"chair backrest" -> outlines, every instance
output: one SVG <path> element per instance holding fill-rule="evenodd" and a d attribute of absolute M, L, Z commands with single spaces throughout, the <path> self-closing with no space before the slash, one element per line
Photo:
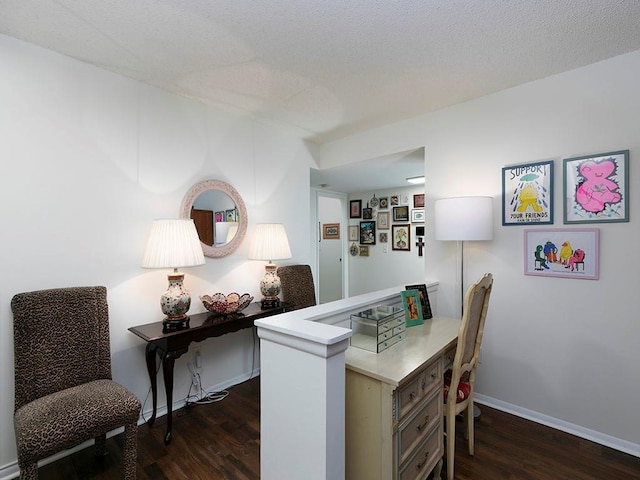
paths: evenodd
<path fill-rule="evenodd" d="M 473 384 L 477 365 L 490 296 L 492 290 L 493 278 L 492 274 L 485 274 L 479 281 L 469 287 L 465 295 L 463 315 L 458 334 L 458 342 L 453 364 L 451 385 L 457 385 L 461 378 L 465 378 L 469 383 Z M 452 388 L 449 395 L 457 395 L 457 389 Z"/>
<path fill-rule="evenodd" d="M 293 305 L 292 309 L 294 310 L 316 305 L 315 289 L 312 272 L 309 265 L 290 265 L 277 268 L 277 273 L 281 280 L 283 301 Z"/>
<path fill-rule="evenodd" d="M 16 294 L 11 301 L 14 325 L 15 409 L 40 397 L 96 379 L 111 379 L 111 367 L 107 294 L 106 287 L 75 287 L 45 290 Z"/>

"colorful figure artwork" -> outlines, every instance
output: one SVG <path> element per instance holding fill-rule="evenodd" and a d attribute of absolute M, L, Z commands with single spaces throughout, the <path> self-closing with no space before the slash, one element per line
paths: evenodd
<path fill-rule="evenodd" d="M 507 167 L 503 167 L 503 225 L 544 224 L 553 223 L 552 197 L 553 189 L 553 161 Z"/>
<path fill-rule="evenodd" d="M 598 240 L 599 234 L 597 229 L 537 229 L 535 230 L 525 230 L 525 274 L 547 276 L 556 276 L 591 279 L 596 279 L 598 275 Z"/>
<path fill-rule="evenodd" d="M 566 197 L 565 216 L 565 223 L 610 222 L 628 221 L 627 186 L 628 181 L 627 177 L 628 151 L 622 151 L 604 155 L 565 159 L 565 193 Z"/>

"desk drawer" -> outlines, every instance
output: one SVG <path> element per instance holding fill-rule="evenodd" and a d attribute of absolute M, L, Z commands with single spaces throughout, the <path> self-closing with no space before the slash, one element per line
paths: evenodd
<path fill-rule="evenodd" d="M 437 426 L 428 433 L 423 443 L 419 445 L 414 454 L 401 469 L 397 479 L 401 480 L 422 480 L 426 479 L 428 475 L 439 460 L 443 454 L 443 438 L 442 429 Z"/>
<path fill-rule="evenodd" d="M 396 399 L 397 405 L 396 412 L 399 414 L 395 421 L 401 421 L 412 408 L 420 403 L 432 389 L 440 386 L 442 379 L 441 362 L 439 360 L 429 365 L 414 379 L 399 389 Z"/>
<path fill-rule="evenodd" d="M 404 423 L 399 426 L 397 436 L 397 443 L 399 464 L 402 465 L 414 452 L 415 447 L 423 441 L 427 435 L 439 421 L 442 416 L 442 402 L 441 390 L 437 389 L 424 403 L 416 408 L 416 412 Z"/>

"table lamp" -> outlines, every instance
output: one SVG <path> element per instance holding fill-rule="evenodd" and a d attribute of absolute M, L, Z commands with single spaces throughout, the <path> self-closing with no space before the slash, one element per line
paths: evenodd
<path fill-rule="evenodd" d="M 185 326 L 188 322 L 187 312 L 190 308 L 191 300 L 190 294 L 183 285 L 184 274 L 178 271 L 178 267 L 186 267 L 206 264 L 201 245 L 195 225 L 192 219 L 180 219 L 160 219 L 153 222 L 142 264 L 142 268 L 173 268 L 173 272 L 168 274 L 168 289 L 161 297 L 161 308 L 166 317 L 163 322 L 168 327 L 176 327 Z"/>
<path fill-rule="evenodd" d="M 280 301 L 278 296 L 281 290 L 281 283 L 279 278 L 276 273 L 277 266 L 272 262 L 273 260 L 288 259 L 292 257 L 286 232 L 283 224 L 258 224 L 256 230 L 249 254 L 249 259 L 256 260 L 267 260 L 268 264 L 265 267 L 265 274 L 260 283 L 260 289 L 263 296 L 261 303 L 261 308 L 266 309 L 280 306 Z"/>
<path fill-rule="evenodd" d="M 436 200 L 434 206 L 435 239 L 443 241 L 459 241 L 461 249 L 461 313 L 464 306 L 464 241 L 483 241 L 492 239 L 493 221 L 493 198 L 485 196 L 469 196 L 465 197 L 458 197 Z"/>

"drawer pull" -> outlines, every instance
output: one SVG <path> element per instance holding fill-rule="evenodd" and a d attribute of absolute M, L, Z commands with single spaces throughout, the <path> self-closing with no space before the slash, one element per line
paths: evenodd
<path fill-rule="evenodd" d="M 422 424 L 418 424 L 416 427 L 416 429 L 419 433 L 421 431 L 424 426 L 428 424 L 429 419 L 429 415 L 426 415 Z"/>
<path fill-rule="evenodd" d="M 416 393 L 415 392 L 411 392 L 409 395 L 410 399 L 413 400 L 415 399 L 416 395 Z"/>
<path fill-rule="evenodd" d="M 429 451 L 426 451 L 422 462 L 418 462 L 416 465 L 416 470 L 421 470 L 422 468 L 426 463 L 429 455 Z"/>
<path fill-rule="evenodd" d="M 431 374 L 431 378 L 435 380 L 437 376 L 436 372 L 432 372 Z"/>
<path fill-rule="evenodd" d="M 424 391 L 426 388 L 426 380 L 423 379 L 421 386 L 421 389 Z"/>

